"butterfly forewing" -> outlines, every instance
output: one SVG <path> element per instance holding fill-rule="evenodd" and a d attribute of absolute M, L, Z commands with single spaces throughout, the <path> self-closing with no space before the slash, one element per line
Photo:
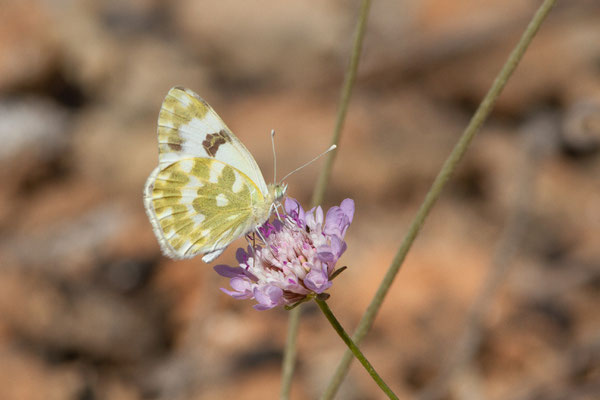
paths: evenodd
<path fill-rule="evenodd" d="M 254 159 L 245 147 L 235 136 L 211 107 L 199 96 L 188 89 L 174 87 L 168 93 L 161 107 L 158 120 L 159 160 L 159 166 L 162 170 L 169 165 L 182 159 L 195 157 L 212 159 L 216 159 L 234 167 L 246 175 L 259 189 L 263 194 L 267 194 L 267 186 L 261 172 Z"/>

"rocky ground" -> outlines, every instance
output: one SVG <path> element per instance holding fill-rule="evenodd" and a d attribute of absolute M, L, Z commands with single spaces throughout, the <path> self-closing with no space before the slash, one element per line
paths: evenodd
<path fill-rule="evenodd" d="M 197 0 L 75 1 L 18 0 L 1 3 L 0 12 L 0 398 L 9 400 L 98 399 L 262 399 L 278 397 L 281 359 L 286 332 L 287 310 L 254 311 L 251 301 L 235 301 L 218 290 L 228 283 L 199 259 L 176 262 L 162 257 L 143 208 L 141 194 L 145 179 L 157 163 L 156 120 L 162 99 L 171 86 L 184 85 L 204 96 L 253 153 L 267 178 L 273 176 L 269 130 L 276 129 L 279 174 L 287 172 L 328 147 L 359 2 L 321 1 L 206 2 Z M 600 4 L 595 0 L 559 1 L 429 218 L 395 282 L 362 349 L 400 398 L 426 397 L 438 388 L 446 399 L 595 399 L 600 391 Z M 540 1 L 505 0 L 501 1 L 381 0 L 373 4 L 357 83 L 327 195 L 326 208 L 349 196 L 357 202 L 355 219 L 347 234 L 348 249 L 341 262 L 349 267 L 332 286 L 330 304 L 347 330 L 353 330 L 381 280 L 429 186 Z M 345 347 L 313 304 L 305 306 L 299 336 L 299 361 L 291 398 L 314 399 L 322 392 Z M 364 369 L 354 364 L 340 392 L 339 399 L 383 399 Z M 320 162 L 289 178 L 289 194 L 308 206 Z M 234 245 L 217 262 L 234 263 Z M 456 353 L 473 356 L 453 365 Z"/>

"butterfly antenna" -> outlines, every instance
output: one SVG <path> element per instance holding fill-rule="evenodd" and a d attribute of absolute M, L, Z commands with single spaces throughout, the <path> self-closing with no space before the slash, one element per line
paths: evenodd
<path fill-rule="evenodd" d="M 326 150 L 311 160 L 297 168 L 292 171 L 286 175 L 281 179 L 280 183 L 293 174 L 303 168 L 309 165 L 320 158 L 321 157 L 333 150 L 337 147 L 335 144 L 331 146 Z"/>
<path fill-rule="evenodd" d="M 274 175 L 273 182 L 277 182 L 276 177 L 276 173 L 277 169 L 275 145 L 274 141 L 275 131 L 273 128 L 271 131 L 271 138 L 273 155 L 274 165 Z"/>

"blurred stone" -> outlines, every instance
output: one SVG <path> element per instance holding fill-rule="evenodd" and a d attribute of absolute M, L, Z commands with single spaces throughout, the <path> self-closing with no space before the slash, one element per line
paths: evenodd
<path fill-rule="evenodd" d="M 94 2 L 84 2 L 71 0 L 47 1 L 48 11 L 51 17 L 57 39 L 61 47 L 61 68 L 67 79 L 82 86 L 85 93 L 95 98 L 102 97 L 102 86 L 108 82 L 112 74 L 116 73 L 118 64 L 119 44 L 117 40 L 111 36 L 99 17 Z"/>
<path fill-rule="evenodd" d="M 399 2 L 391 0 L 385 0 L 373 4 L 365 46 L 365 56 L 361 63 L 362 76 L 373 86 L 384 88 L 391 84 L 396 85 L 403 82 L 416 82 L 422 87 L 419 76 L 443 72 L 446 66 L 475 54 L 481 55 L 492 41 L 505 34 L 507 30 L 517 29 L 515 21 L 527 21 L 526 13 L 533 8 L 520 0 L 503 1 L 497 0 L 482 2 L 467 0 L 448 2 L 436 0 L 414 0 Z M 442 80 L 441 84 L 452 85 L 452 81 L 448 82 Z"/>
<path fill-rule="evenodd" d="M 48 11 L 43 2 L 32 0 L 2 2 L 2 10 L 0 14 L 0 93 L 29 85 L 47 77 L 55 67 L 59 56 L 56 36 Z"/>
<path fill-rule="evenodd" d="M 17 232 L 8 240 L 0 244 L 0 254 L 4 253 L 20 265 L 29 269 L 44 270 L 53 275 L 62 276 L 78 276 L 84 271 L 90 271 L 96 261 L 95 256 L 102 253 L 102 245 L 119 231 L 126 222 L 123 209 L 116 205 L 106 205 L 69 220 L 63 217 L 60 221 L 29 227 Z"/>
<path fill-rule="evenodd" d="M 18 218 L 20 209 L 23 204 L 19 199 L 19 195 L 23 193 L 32 193 L 51 182 L 61 178 L 68 170 L 68 158 L 69 139 L 67 134 L 70 120 L 66 111 L 52 102 L 33 97 L 23 97 L 21 98 L 4 98 L 0 100 L 0 179 L 3 183 L 3 189 L 0 193 L 0 226 L 8 224 Z"/>
<path fill-rule="evenodd" d="M 143 119 L 155 123 L 160 105 L 170 88 L 174 86 L 187 86 L 207 99 L 211 98 L 212 89 L 210 84 L 209 65 L 199 64 L 194 55 L 189 53 L 186 48 L 175 46 L 169 42 L 145 37 L 132 41 L 129 51 L 117 53 L 113 56 L 119 63 L 119 74 L 111 82 L 110 86 L 105 88 L 113 116 L 117 121 L 121 121 L 126 125 L 137 122 Z"/>
<path fill-rule="evenodd" d="M 566 111 L 563 124 L 562 137 L 563 144 L 568 152 L 578 155 L 592 154 L 597 152 L 600 147 L 600 99 L 583 100 L 573 105 Z"/>
<path fill-rule="evenodd" d="M 312 85 L 322 82 L 332 70 L 339 74 L 346 60 L 346 54 L 339 60 L 339 43 L 349 43 L 353 21 L 348 19 L 354 12 L 350 13 L 346 7 L 340 8 L 333 2 L 321 2 L 314 4 L 297 1 L 284 3 L 266 0 L 256 2 L 250 7 L 240 7 L 239 2 L 230 0 L 205 3 L 190 0 L 180 2 L 174 9 L 174 28 L 197 57 L 200 65 L 210 66 L 216 79 L 248 86 L 254 86 L 263 82 L 270 86 L 279 84 Z"/>
<path fill-rule="evenodd" d="M 164 330 L 160 327 L 161 319 L 155 304 L 144 301 L 132 301 L 93 286 L 72 285 L 65 281 L 62 285 L 56 285 L 39 274 L 28 274 L 15 270 L 2 270 L 0 297 L 0 309 L 6 326 L 19 337 L 58 356 L 73 353 L 84 359 L 117 362 L 134 362 L 160 352 L 163 339 Z M 14 308 L 14 303 L 18 298 L 19 308 Z"/>
<path fill-rule="evenodd" d="M 50 102 L 37 98 L 30 97 L 17 99 L 0 99 L 0 143 L 0 164 L 15 160 L 25 154 L 27 155 L 26 159 L 35 158 L 46 160 L 56 156 L 60 152 L 64 151 L 68 142 L 66 133 L 67 129 L 68 117 L 65 110 Z"/>
<path fill-rule="evenodd" d="M 600 53 L 600 40 L 592 39 L 600 37 L 600 29 L 597 23 L 597 18 L 582 18 L 574 28 L 573 22 L 569 19 L 544 26 L 535 38 L 529 50 L 498 100 L 495 113 L 502 112 L 521 115 L 529 110 L 534 104 L 558 102 L 568 99 L 570 93 L 576 91 L 579 95 L 583 91 L 571 84 L 573 76 L 595 74 L 590 69 Z M 483 97 L 491 85 L 494 77 L 499 71 L 526 25 L 525 20 L 520 27 L 514 26 L 509 32 L 501 31 L 483 47 L 462 57 L 449 60 L 431 73 L 428 80 L 428 89 L 442 98 L 456 98 L 465 100 L 474 107 Z M 560 53 L 560 62 L 549 61 L 556 60 Z"/>
<path fill-rule="evenodd" d="M 2 346 L 0 350 L 0 356 L 3 360 L 0 364 L 0 398 L 8 400 L 60 400 L 77 398 L 84 389 L 85 383 L 82 374 L 72 366 L 57 366 L 45 363 L 36 356 L 23 352 L 18 352 L 13 349 Z"/>
<path fill-rule="evenodd" d="M 140 400 L 145 398 L 139 389 L 133 382 L 128 382 L 118 376 L 112 376 L 107 379 L 98 379 L 94 384 L 91 396 L 96 396 L 101 399 L 120 400 Z"/>

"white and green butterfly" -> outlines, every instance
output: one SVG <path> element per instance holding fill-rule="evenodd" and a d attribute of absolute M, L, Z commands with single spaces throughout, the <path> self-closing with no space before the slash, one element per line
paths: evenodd
<path fill-rule="evenodd" d="M 159 165 L 150 175 L 145 185 L 144 196 L 145 208 L 163 253 L 174 259 L 189 258 L 202 253 L 204 262 L 211 262 L 220 255 L 231 242 L 255 230 L 268 219 L 286 192 L 287 184 L 267 184 L 253 156 L 202 98 L 189 89 L 174 87 L 168 93 L 162 105 L 158 120 Z"/>

